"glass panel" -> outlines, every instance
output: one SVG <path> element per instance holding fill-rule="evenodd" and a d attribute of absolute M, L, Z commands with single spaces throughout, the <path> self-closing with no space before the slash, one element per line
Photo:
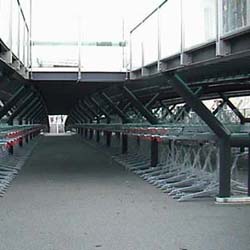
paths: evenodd
<path fill-rule="evenodd" d="M 143 36 L 144 56 L 144 65 L 146 65 L 151 63 L 157 61 L 158 57 L 158 13 L 155 13 L 147 19 L 140 27 L 140 29 L 142 29 Z"/>
<path fill-rule="evenodd" d="M 181 33 L 180 29 L 181 25 L 181 17 L 180 4 L 180 0 L 170 0 L 165 4 L 164 4 L 160 10 L 160 15 L 161 37 L 161 57 L 162 59 L 177 53 L 180 53 L 181 43 Z"/>
<path fill-rule="evenodd" d="M 23 64 L 24 62 L 24 48 L 23 50 L 24 46 L 24 28 L 25 28 L 23 19 L 21 17 L 20 19 L 20 47 L 19 56 L 20 62 L 21 60 Z"/>
<path fill-rule="evenodd" d="M 17 1 L 13 0 L 12 7 L 12 51 L 18 58 L 18 49 L 19 43 L 18 39 L 19 39 L 18 35 L 19 27 L 18 23 L 19 21 L 19 7 Z"/>
<path fill-rule="evenodd" d="M 25 34 L 24 32 L 25 36 L 25 40 L 24 53 L 24 63 L 26 67 L 27 67 L 31 66 L 28 64 L 30 64 L 29 59 L 29 55 L 30 57 L 29 52 L 29 34 L 26 28 L 25 29 Z"/>
<path fill-rule="evenodd" d="M 183 16 L 185 39 L 185 43 L 184 48 L 188 48 L 216 39 L 216 0 L 197 0 L 187 1 L 183 0 Z"/>
<path fill-rule="evenodd" d="M 142 65 L 142 46 L 141 48 L 142 40 L 142 35 L 143 37 L 142 29 L 139 29 L 139 28 L 133 32 L 131 36 L 132 46 L 132 69 L 136 69 L 141 67 Z"/>
<path fill-rule="evenodd" d="M 248 0 L 223 0 L 223 32 L 226 33 L 231 32 L 246 26 L 250 24 L 250 1 Z"/>
<path fill-rule="evenodd" d="M 32 50 L 33 60 L 33 67 L 77 67 L 78 65 L 78 50 L 77 46 L 51 46 L 46 45 L 42 46 L 33 46 Z"/>
<path fill-rule="evenodd" d="M 1 0 L 0 1 L 0 37 L 4 43 L 8 46 L 10 45 L 9 35 L 10 17 L 10 13 L 11 1 Z"/>

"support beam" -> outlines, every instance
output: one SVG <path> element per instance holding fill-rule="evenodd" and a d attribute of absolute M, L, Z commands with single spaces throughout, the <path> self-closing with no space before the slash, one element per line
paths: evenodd
<path fill-rule="evenodd" d="M 214 116 L 218 113 L 220 109 L 224 106 L 225 102 L 224 100 L 223 100 L 212 113 Z"/>
<path fill-rule="evenodd" d="M 43 112 L 44 114 L 44 109 L 42 105 L 40 108 L 34 111 L 32 115 L 30 115 L 29 120 L 32 121 L 39 117 Z"/>
<path fill-rule="evenodd" d="M 30 103 L 33 98 L 34 98 L 35 94 L 36 93 L 32 93 L 28 95 L 22 103 L 23 104 L 20 104 L 17 108 L 11 115 L 8 119 L 7 123 L 10 125 L 13 125 L 13 122 L 16 117 L 23 111 L 21 110 L 24 110 L 28 103 Z"/>
<path fill-rule="evenodd" d="M 86 100 L 80 100 L 79 105 L 82 105 L 86 107 L 88 111 L 92 114 L 92 116 L 97 118 L 98 120 L 99 118 L 99 116 L 97 112 L 90 106 Z"/>
<path fill-rule="evenodd" d="M 77 120 L 78 123 L 84 123 L 85 122 L 86 123 L 85 117 L 82 117 L 84 116 L 80 113 L 76 110 L 76 109 L 72 111 L 72 115 L 74 115 L 74 116 Z"/>
<path fill-rule="evenodd" d="M 150 109 L 151 107 L 159 97 L 160 95 L 160 93 L 156 93 L 158 94 L 155 94 L 152 98 L 145 106 L 146 109 Z"/>
<path fill-rule="evenodd" d="M 124 85 L 123 89 L 132 102 L 132 103 L 138 110 L 141 114 L 142 115 L 152 124 L 158 124 L 158 119 L 145 107 L 144 106 L 136 96 L 125 86 Z"/>
<path fill-rule="evenodd" d="M 41 103 L 39 101 L 37 104 L 32 107 L 29 111 L 29 112 L 26 113 L 24 117 L 24 121 L 25 119 L 26 121 L 30 118 L 28 117 L 34 116 L 32 115 L 38 111 L 38 109 L 39 109 L 43 107 Z"/>
<path fill-rule="evenodd" d="M 79 120 L 78 116 L 75 116 L 77 115 L 73 112 L 71 112 L 70 116 L 70 120 L 71 119 L 73 123 L 78 123 L 78 118 Z"/>
<path fill-rule="evenodd" d="M 111 107 L 122 120 L 123 123 L 127 123 L 131 122 L 130 120 L 122 110 L 116 105 L 106 93 L 102 92 L 101 95 Z"/>
<path fill-rule="evenodd" d="M 171 78 L 170 82 L 172 86 L 176 91 L 184 100 L 201 118 L 218 137 L 221 138 L 229 137 L 231 133 L 220 121 L 218 121 L 205 105 L 199 100 L 184 81 L 183 81 L 179 75 L 175 74 L 173 78 Z"/>
<path fill-rule="evenodd" d="M 243 115 L 234 104 L 230 101 L 228 97 L 227 97 L 223 94 L 221 93 L 220 95 L 222 98 L 231 109 L 234 113 L 240 120 L 241 124 L 244 124 L 245 122 L 245 117 Z"/>
<path fill-rule="evenodd" d="M 16 105 L 17 102 L 27 94 L 28 88 L 26 86 L 22 86 L 22 88 L 21 86 L 17 92 L 16 90 L 16 92 L 0 110 L 0 119 L 7 114 L 10 109 L 15 105 Z"/>
<path fill-rule="evenodd" d="M 86 110 L 81 107 L 82 106 L 76 105 L 75 110 L 76 111 L 83 117 L 86 123 L 92 123 L 93 118 L 92 117 L 87 111 L 86 113 Z"/>
<path fill-rule="evenodd" d="M 176 121 L 183 120 L 187 114 L 191 111 L 191 107 L 186 103 L 181 109 L 177 111 L 177 112 L 174 116 L 173 120 L 176 122 Z M 204 88 L 203 87 L 199 87 L 194 93 L 194 94 L 198 99 L 201 96 L 204 90 Z"/>
<path fill-rule="evenodd" d="M 21 112 L 18 116 L 19 123 L 20 125 L 20 123 L 27 113 L 36 105 L 38 104 L 36 103 L 40 103 L 39 98 L 36 98 L 33 100 L 28 104 L 27 105 Z"/>
<path fill-rule="evenodd" d="M 99 110 L 104 116 L 105 114 L 106 120 L 107 118 L 107 123 L 110 123 L 111 119 L 111 118 L 106 110 L 92 97 L 89 97 L 89 99 Z"/>

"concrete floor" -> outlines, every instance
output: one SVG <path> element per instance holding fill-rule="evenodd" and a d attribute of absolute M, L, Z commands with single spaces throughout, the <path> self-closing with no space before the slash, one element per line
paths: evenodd
<path fill-rule="evenodd" d="M 76 136 L 70 137 L 43 137 L 29 160 L 3 199 L 0 199 L 0 250 L 89 250 L 94 249 L 113 250 L 250 250 L 250 206 L 228 206 L 216 205 L 211 201 L 179 203 L 170 198 L 136 176 L 127 172 L 120 166 L 112 162 L 107 155 L 85 144 Z"/>

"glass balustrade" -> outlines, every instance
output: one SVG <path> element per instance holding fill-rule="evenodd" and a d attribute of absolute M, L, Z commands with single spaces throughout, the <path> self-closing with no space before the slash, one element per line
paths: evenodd
<path fill-rule="evenodd" d="M 29 67 L 29 22 L 26 21 L 30 19 L 29 2 L 27 1 L 8 0 L 10 1 L 0 0 L 0 38 L 4 46 L 10 50 L 13 54 L 25 67 Z M 27 16 L 26 18 L 25 13 Z M 24 9 L 21 8 L 24 7 Z"/>
<path fill-rule="evenodd" d="M 203 44 L 216 39 L 216 0 L 193 0 L 191 1 L 182 1 L 182 13 L 183 17 L 184 37 L 184 48 L 187 49 L 198 45 Z"/>
<path fill-rule="evenodd" d="M 160 8 L 160 33 L 161 55 L 161 59 L 171 56 L 175 54 L 180 53 L 181 47 L 181 17 L 180 0 L 170 0 Z"/>
<path fill-rule="evenodd" d="M 168 0 L 163 4 L 139 25 L 136 26 L 131 34 L 131 52 L 132 56 L 131 61 L 132 70 L 147 66 L 153 62 L 157 62 L 160 52 L 160 60 L 164 60 L 173 55 L 184 52 L 211 42 L 215 42 L 218 37 L 220 38 L 233 32 L 237 32 L 250 27 L 250 0 Z M 159 16 L 159 24 L 157 21 Z"/>

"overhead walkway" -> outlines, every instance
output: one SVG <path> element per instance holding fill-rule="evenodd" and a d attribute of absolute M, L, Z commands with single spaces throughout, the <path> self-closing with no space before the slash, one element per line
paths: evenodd
<path fill-rule="evenodd" d="M 7 194 L 1 200 L 0 218 L 1 222 L 0 233 L 0 250 L 15 250 L 24 249 L 28 250 L 57 249 L 63 250 L 94 249 L 114 250 L 134 249 L 138 250 L 173 249 L 211 250 L 218 249 L 248 249 L 249 243 L 249 207 L 225 207 L 213 205 L 210 201 L 206 201 L 195 203 L 178 203 L 132 174 L 116 163 L 106 154 L 77 136 L 69 136 L 65 137 L 42 137 L 17 179 L 13 183 Z"/>

